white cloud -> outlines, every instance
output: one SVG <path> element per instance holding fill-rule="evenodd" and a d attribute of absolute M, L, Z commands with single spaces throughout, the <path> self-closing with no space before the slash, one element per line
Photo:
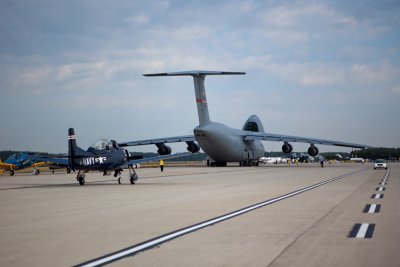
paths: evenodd
<path fill-rule="evenodd" d="M 15 77 L 13 77 L 13 82 L 14 86 L 25 86 L 31 84 L 37 84 L 49 78 L 51 74 L 51 72 L 48 66 L 44 66 L 40 67 L 36 67 L 38 68 L 31 67 L 21 73 Z"/>
<path fill-rule="evenodd" d="M 376 65 L 356 64 L 352 65 L 348 73 L 350 77 L 350 80 L 354 80 L 356 82 L 360 84 L 370 84 L 387 83 L 399 77 L 400 73 L 400 69 L 393 66 L 385 62 Z"/>
<path fill-rule="evenodd" d="M 336 84 L 340 84 L 344 82 L 346 77 L 345 72 L 341 67 L 337 66 L 333 66 L 328 64 L 318 63 L 308 63 L 286 62 L 279 62 L 281 63 L 270 61 L 272 62 L 265 62 L 263 68 L 265 72 L 274 74 L 279 77 L 283 80 L 292 82 L 297 83 L 303 86 L 324 86 Z"/>
<path fill-rule="evenodd" d="M 345 23 L 349 24 L 353 23 L 353 19 L 348 17 L 344 17 L 338 14 L 331 8 L 322 3 L 317 4 L 301 5 L 295 4 L 291 4 L 287 6 L 284 5 L 271 8 L 267 8 L 261 15 L 262 17 L 261 19 L 268 24 L 279 27 L 297 27 L 311 18 L 314 21 L 318 19 L 322 19 L 329 22 L 334 23 Z"/>

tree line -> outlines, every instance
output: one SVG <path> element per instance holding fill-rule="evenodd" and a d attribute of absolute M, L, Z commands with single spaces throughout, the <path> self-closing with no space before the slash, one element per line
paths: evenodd
<path fill-rule="evenodd" d="M 387 148 L 382 147 L 378 148 L 371 148 L 352 151 L 352 156 L 355 157 L 359 157 L 361 158 L 374 160 L 376 159 L 397 160 L 399 160 L 400 156 L 400 148 Z"/>

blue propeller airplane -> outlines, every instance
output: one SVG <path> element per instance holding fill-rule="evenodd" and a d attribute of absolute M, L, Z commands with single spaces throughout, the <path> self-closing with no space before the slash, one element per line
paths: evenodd
<path fill-rule="evenodd" d="M 12 177 L 15 173 L 15 170 L 18 170 L 33 166 L 34 166 L 33 174 L 37 175 L 41 172 L 37 168 L 37 167 L 42 166 L 46 164 L 46 162 L 41 161 L 37 161 L 33 159 L 27 154 L 22 152 L 18 152 L 18 153 L 12 155 L 7 158 L 5 162 L 0 162 L 0 169 L 2 169 L 5 171 L 9 171 L 9 172 Z"/>
<path fill-rule="evenodd" d="M 38 160 L 44 160 L 54 164 L 67 167 L 72 171 L 79 170 L 76 178 L 80 185 L 85 185 L 85 173 L 91 171 L 102 171 L 106 176 L 109 172 L 114 171 L 114 177 L 118 178 L 118 183 L 121 184 L 122 180 L 121 172 L 128 167 L 129 171 L 130 183 L 134 185 L 138 178 L 133 166 L 142 163 L 155 161 L 186 156 L 192 154 L 188 152 L 165 155 L 146 158 L 140 158 L 136 156 L 130 156 L 130 153 L 125 149 L 119 147 L 116 141 L 113 140 L 101 139 L 97 141 L 89 147 L 87 151 L 77 146 L 75 133 L 73 127 L 68 130 L 68 158 L 45 158 L 38 156 L 29 156 L 33 159 Z"/>

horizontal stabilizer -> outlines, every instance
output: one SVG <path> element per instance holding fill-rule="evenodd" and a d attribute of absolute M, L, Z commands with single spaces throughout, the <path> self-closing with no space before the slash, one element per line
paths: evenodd
<path fill-rule="evenodd" d="M 192 76 L 211 75 L 243 75 L 247 73 L 243 72 L 236 72 L 216 71 L 209 71 L 199 70 L 195 70 L 193 71 L 171 72 L 167 73 L 161 73 L 147 74 L 143 74 L 143 76 L 148 76 L 146 77 L 155 76 Z"/>

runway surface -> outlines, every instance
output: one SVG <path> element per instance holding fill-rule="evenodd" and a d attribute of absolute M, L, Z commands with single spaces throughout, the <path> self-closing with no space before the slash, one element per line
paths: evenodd
<path fill-rule="evenodd" d="M 337 164 L 321 168 L 316 164 L 294 166 L 228 167 L 217 168 L 195 167 L 170 167 L 161 173 L 159 169 L 138 169 L 137 173 L 141 178 L 136 185 L 130 185 L 125 171 L 123 184 L 119 185 L 112 175 L 103 177 L 101 173 L 89 173 L 84 186 L 77 185 L 74 174 L 55 174 L 0 176 L 0 266 L 86 266 L 104 264 L 117 266 L 399 266 L 400 256 L 400 164 L 389 164 L 389 170 L 373 170 L 372 164 Z"/>

